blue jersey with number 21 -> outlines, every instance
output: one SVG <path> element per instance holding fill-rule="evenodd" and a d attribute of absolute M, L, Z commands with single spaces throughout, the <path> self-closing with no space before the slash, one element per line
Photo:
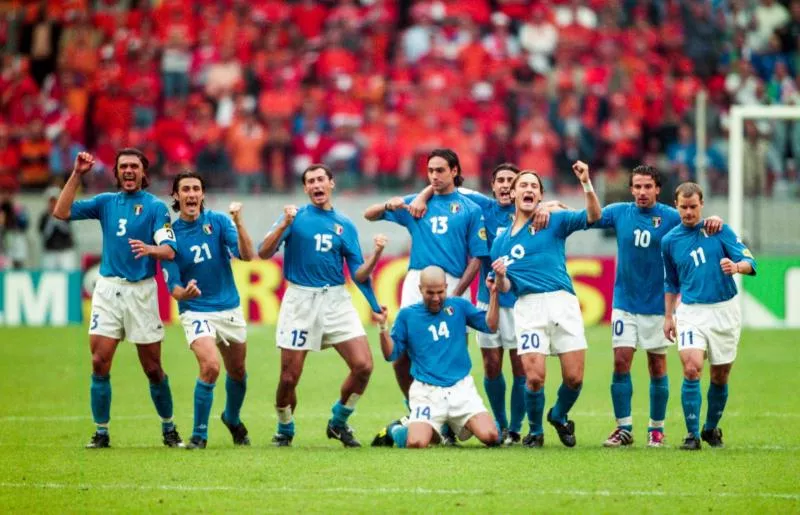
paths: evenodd
<path fill-rule="evenodd" d="M 103 193 L 89 199 L 74 202 L 71 208 L 70 220 L 98 219 L 100 223 L 103 237 L 100 275 L 104 277 L 119 277 L 131 282 L 140 281 L 155 276 L 156 260 L 146 255 L 136 260 L 129 243 L 129 239 L 139 240 L 148 245 L 158 245 L 165 244 L 176 250 L 176 240 L 171 228 L 169 212 L 165 203 L 150 193 L 143 191 L 132 193 Z"/>
<path fill-rule="evenodd" d="M 431 313 L 422 302 L 402 308 L 398 313 L 390 334 L 395 346 L 387 361 L 394 361 L 407 352 L 411 362 L 411 376 L 418 381 L 436 386 L 449 387 L 468 376 L 472 367 L 467 345 L 467 326 L 485 333 L 492 333 L 485 321 L 486 312 L 477 308 L 465 299 L 458 297 L 446 298 L 442 309 L 437 313 Z"/>
<path fill-rule="evenodd" d="M 193 278 L 201 292 L 200 296 L 189 300 L 179 301 L 179 311 L 217 312 L 233 309 L 239 306 L 240 300 L 231 269 L 231 257 L 239 258 L 238 235 L 234 222 L 227 216 L 219 212 L 204 210 L 196 220 L 191 222 L 179 219 L 174 222 L 173 227 L 177 239 L 178 247 L 174 261 L 162 263 L 167 284 L 171 292 L 176 286 L 184 286 Z"/>

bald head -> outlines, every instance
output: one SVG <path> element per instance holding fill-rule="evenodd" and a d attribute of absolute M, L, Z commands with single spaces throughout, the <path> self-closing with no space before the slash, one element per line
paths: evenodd
<path fill-rule="evenodd" d="M 447 295 L 447 290 L 446 275 L 443 269 L 437 266 L 431 266 L 424 268 L 420 275 L 420 283 L 419 288 L 422 295 L 424 304 L 430 312 L 438 313 L 442 308 Z"/>

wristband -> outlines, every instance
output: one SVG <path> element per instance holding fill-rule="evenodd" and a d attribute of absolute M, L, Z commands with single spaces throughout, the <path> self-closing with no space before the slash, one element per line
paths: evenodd
<path fill-rule="evenodd" d="M 387 330 L 387 326 L 385 325 L 379 325 L 379 331 L 382 332 L 386 332 Z"/>
<path fill-rule="evenodd" d="M 594 192 L 594 189 L 592 184 L 591 181 L 587 181 L 586 183 L 582 183 L 582 186 L 585 193 L 589 193 Z"/>

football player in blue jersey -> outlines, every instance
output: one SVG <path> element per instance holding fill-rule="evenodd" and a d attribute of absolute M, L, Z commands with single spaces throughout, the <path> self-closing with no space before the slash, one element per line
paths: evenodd
<path fill-rule="evenodd" d="M 428 156 L 428 178 L 433 191 L 426 214 L 417 220 L 407 209 L 417 194 L 393 198 L 384 204 L 371 205 L 365 212 L 364 217 L 369 221 L 386 220 L 405 226 L 411 237 L 411 244 L 409 268 L 403 283 L 401 298 L 401 307 L 418 303 L 421 299 L 419 288 L 419 275 L 426 266 L 438 265 L 447 273 L 448 296 L 470 298 L 469 287 L 480 268 L 480 259 L 488 256 L 487 238 L 480 207 L 456 190 L 463 182 L 458 154 L 449 149 L 435 149 Z M 408 357 L 402 355 L 393 362 L 396 378 L 404 397 L 408 399 L 408 390 L 412 382 Z"/>
<path fill-rule="evenodd" d="M 178 302 L 181 322 L 189 345 L 198 362 L 199 372 L 194 391 L 194 426 L 192 435 L 186 447 L 190 449 L 201 449 L 207 446 L 209 417 L 220 366 L 217 347 L 222 355 L 226 372 L 226 407 L 220 418 L 232 435 L 234 445 L 250 445 L 248 431 L 239 418 L 247 387 L 247 377 L 245 365 L 246 347 L 246 324 L 240 305 L 240 300 L 233 276 L 231 261 L 234 257 L 249 262 L 255 255 L 253 243 L 242 222 L 241 203 L 235 202 L 230 205 L 230 218 L 221 213 L 205 209 L 204 202 L 205 188 L 203 179 L 195 173 L 187 171 L 175 176 L 172 187 L 173 203 L 172 208 L 180 214 L 173 226 L 178 245 L 174 261 L 164 263 L 165 278 L 171 294 Z"/>
<path fill-rule="evenodd" d="M 372 357 L 362 324 L 345 287 L 343 268 L 345 261 L 356 285 L 368 300 L 374 312 L 382 311 L 372 291 L 370 276 L 383 250 L 385 238 L 377 237 L 375 252 L 364 262 L 356 228 L 348 217 L 333 208 L 332 195 L 335 185 L 332 172 L 323 164 L 312 164 L 302 174 L 303 187 L 311 202 L 303 207 L 286 206 L 283 213 L 259 247 L 259 256 L 265 259 L 271 257 L 285 243 L 284 274 L 289 284 L 283 297 L 278 320 L 276 342 L 281 351 L 281 371 L 276 394 L 276 407 L 279 423 L 273 443 L 278 446 L 290 446 L 295 433 L 294 413 L 297 404 L 296 389 L 308 351 L 316 351 L 333 346 L 346 362 L 351 371 L 342 385 L 340 398 L 334 403 L 326 431 L 328 438 L 340 440 L 345 447 L 360 447 L 347 421 L 368 383 L 373 367 Z"/>
<path fill-rule="evenodd" d="M 672 341 L 676 339 L 684 375 L 681 391 L 681 399 L 688 433 L 681 448 L 688 450 L 700 450 L 701 439 L 713 447 L 723 447 L 722 431 L 718 426 L 728 398 L 728 378 L 736 356 L 741 330 L 741 316 L 733 274 L 756 275 L 756 263 L 750 251 L 726 224 L 718 234 L 709 234 L 703 223 L 703 191 L 698 185 L 690 182 L 681 184 L 675 191 L 675 201 L 682 223 L 670 231 L 661 241 L 664 266 L 665 311 L 664 336 Z M 707 395 L 708 405 L 706 419 L 701 432 L 699 424 L 702 401 L 700 381 L 706 355 L 710 366 L 710 383 Z M 679 294 L 681 303 L 675 310 Z"/>
<path fill-rule="evenodd" d="M 556 355 L 560 358 L 563 382 L 559 389 L 556 403 L 547 414 L 547 420 L 556 430 L 561 441 L 565 446 L 572 447 L 576 444 L 573 421 L 568 419 L 568 413 L 579 396 L 583 380 L 585 353 L 587 346 L 580 306 L 566 269 L 565 240 L 573 232 L 586 228 L 601 216 L 601 208 L 590 181 L 588 165 L 579 161 L 573 165 L 573 171 L 580 181 L 586 194 L 586 209 L 581 211 L 560 211 L 551 213 L 548 226 L 540 231 L 533 227 L 533 217 L 544 192 L 540 178 L 535 172 L 524 170 L 514 180 L 511 192 L 516 208 L 515 222 L 496 239 L 492 246 L 493 273 L 506 276 L 502 280 L 496 279 L 500 291 L 512 290 L 517 298 L 514 308 L 514 319 L 518 350 L 526 376 L 525 405 L 531 425 L 530 433 L 522 440 L 527 447 L 542 447 L 544 440 L 542 423 L 544 404 L 545 358 L 549 355 Z"/>
<path fill-rule="evenodd" d="M 498 296 L 495 284 L 491 284 L 488 311 L 481 310 L 473 306 L 469 300 L 447 296 L 446 272 L 438 266 L 428 266 L 419 275 L 419 288 L 423 301 L 400 309 L 389 335 L 386 325 L 387 309 L 372 316 L 380 325 L 380 343 L 385 360 L 391 361 L 406 353 L 410 358 L 413 380 L 409 393 L 410 412 L 407 423 L 392 423 L 386 430 L 386 434 L 381 445 L 414 448 L 423 448 L 440 440 L 443 426 L 448 425 L 459 440 L 464 441 L 474 435 L 483 443 L 490 446 L 500 444 L 497 427 L 487 411 L 470 374 L 471 364 L 467 344 L 467 326 L 489 334 L 497 330 L 499 311 Z"/>
<path fill-rule="evenodd" d="M 110 371 L 114 354 L 120 341 L 126 339 L 135 344 L 141 365 L 150 383 L 150 394 L 162 422 L 163 444 L 172 447 L 184 446 L 173 421 L 173 403 L 169 382 L 161 363 L 161 342 L 165 334 L 159 313 L 155 277 L 157 260 L 171 261 L 175 256 L 176 244 L 166 204 L 153 195 L 143 190 L 148 184 L 146 173 L 150 162 L 138 149 L 126 148 L 117 152 L 114 169 L 119 191 L 115 193 L 103 193 L 86 200 L 74 201 L 82 176 L 90 172 L 94 164 L 93 155 L 83 152 L 76 157 L 74 168 L 57 201 L 53 216 L 62 220 L 99 219 L 103 238 L 100 276 L 94 288 L 89 332 L 92 358 L 91 405 L 96 430 L 87 448 L 108 448 L 111 395 Z"/>
<path fill-rule="evenodd" d="M 680 223 L 680 216 L 675 208 L 657 202 L 661 186 L 660 174 L 653 166 L 644 165 L 634 168 L 628 181 L 635 202 L 615 203 L 604 207 L 600 218 L 591 228 L 615 228 L 617 243 L 617 260 L 612 313 L 612 344 L 614 360 L 611 394 L 617 426 L 604 443 L 605 447 L 619 447 L 633 444 L 631 402 L 633 390 L 630 371 L 635 351 L 639 348 L 646 351 L 650 376 L 650 419 L 648 427 L 648 447 L 662 447 L 664 439 L 664 425 L 669 395 L 666 353 L 671 342 L 663 336 L 664 315 L 663 264 L 661 253 L 661 241 L 666 234 Z M 705 219 L 705 229 L 712 234 L 718 232 L 722 226 L 722 220 L 716 217 Z"/>

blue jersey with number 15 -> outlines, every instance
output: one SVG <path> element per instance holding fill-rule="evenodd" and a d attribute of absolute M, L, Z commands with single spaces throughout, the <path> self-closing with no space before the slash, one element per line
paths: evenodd
<path fill-rule="evenodd" d="M 179 219 L 174 222 L 173 227 L 177 239 L 178 247 L 174 261 L 161 263 L 165 272 L 167 284 L 171 292 L 176 286 L 184 286 L 193 278 L 201 292 L 201 296 L 178 303 L 180 312 L 190 311 L 211 312 L 230 310 L 239 306 L 240 300 L 231 269 L 231 257 L 239 258 L 238 234 L 235 226 L 230 218 L 219 212 L 204 210 L 196 220 L 191 222 Z"/>
<path fill-rule="evenodd" d="M 658 203 L 651 208 L 640 208 L 634 202 L 610 204 L 602 209 L 602 218 L 590 226 L 590 228 L 612 228 L 616 229 L 617 247 L 617 259 L 613 301 L 613 307 L 633 314 L 650 315 L 664 315 L 663 262 L 661 252 L 661 242 L 663 237 L 681 222 L 677 210 L 666 205 Z"/>
<path fill-rule="evenodd" d="M 132 193 L 103 193 L 89 199 L 74 202 L 71 208 L 70 220 L 98 219 L 100 223 L 103 237 L 100 275 L 104 277 L 116 277 L 135 282 L 154 277 L 156 269 L 156 260 L 148 256 L 136 259 L 130 247 L 129 239 L 139 240 L 148 245 L 160 245 L 165 244 L 176 250 L 175 237 L 171 228 L 169 212 L 165 203 L 150 193 L 143 191 Z"/>

